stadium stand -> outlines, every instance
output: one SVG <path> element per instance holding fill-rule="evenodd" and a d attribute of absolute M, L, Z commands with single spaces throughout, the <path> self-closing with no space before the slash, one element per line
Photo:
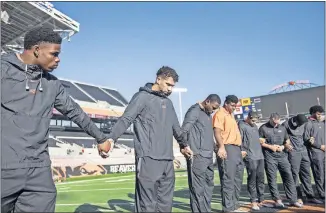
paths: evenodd
<path fill-rule="evenodd" d="M 21 52 L 23 49 L 23 38 L 26 32 L 36 27 L 41 26 L 48 26 L 54 28 L 55 31 L 59 32 L 64 39 L 70 40 L 72 36 L 79 32 L 79 26 L 80 24 L 66 15 L 54 8 L 50 2 L 35 2 L 13 1 L 1 1 L 1 54 L 14 51 L 15 52 Z"/>

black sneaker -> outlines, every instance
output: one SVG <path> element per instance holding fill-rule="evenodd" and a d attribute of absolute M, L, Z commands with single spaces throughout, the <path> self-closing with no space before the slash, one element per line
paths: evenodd
<path fill-rule="evenodd" d="M 307 201 L 309 203 L 319 204 L 323 204 L 324 202 L 315 198 L 308 198 Z"/>

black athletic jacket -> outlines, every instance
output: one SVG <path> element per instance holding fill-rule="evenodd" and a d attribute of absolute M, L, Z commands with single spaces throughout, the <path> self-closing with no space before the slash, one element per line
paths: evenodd
<path fill-rule="evenodd" d="M 304 135 L 304 139 L 305 143 L 310 151 L 313 152 L 323 152 L 321 149 L 320 151 L 321 145 L 325 145 L 325 121 L 318 121 L 314 119 L 308 119 L 310 120 L 306 123 Z M 312 144 L 311 145 L 309 141 L 310 137 L 314 137 L 315 138 L 315 142 Z"/>
<path fill-rule="evenodd" d="M 242 120 L 238 122 L 238 124 L 239 130 L 241 135 L 242 141 L 241 147 L 242 151 L 246 151 L 247 155 L 245 159 L 257 160 L 264 159 L 264 157 L 261 144 L 260 145 L 258 128 L 256 125 L 252 126 Z"/>
<path fill-rule="evenodd" d="M 114 126 L 110 135 L 110 137 L 115 141 L 121 136 L 132 123 L 134 124 L 135 141 L 134 139 L 136 157 L 138 158 L 147 156 L 158 160 L 174 160 L 173 149 L 173 135 L 179 143 L 180 147 L 184 146 L 181 129 L 177 117 L 175 110 L 171 101 L 164 94 L 151 90 L 153 84 L 147 83 L 143 88 L 142 86 L 132 98 L 123 115 L 118 120 Z"/>
<path fill-rule="evenodd" d="M 202 109 L 198 103 L 190 107 L 186 113 L 182 128 L 183 133 L 185 137 L 183 138 L 186 140 L 194 154 L 195 155 L 199 154 L 203 157 L 208 158 L 213 158 L 213 152 L 215 148 L 215 144 L 214 140 L 213 133 L 212 119 L 210 115 L 206 113 L 204 109 Z"/>
<path fill-rule="evenodd" d="M 50 166 L 51 162 L 49 157 L 48 146 L 49 127 L 52 116 L 53 108 L 55 108 L 74 122 L 86 132 L 93 137 L 100 143 L 106 140 L 106 136 L 101 132 L 82 109 L 72 100 L 59 80 L 51 74 L 45 72 L 37 65 L 27 65 L 27 72 L 25 72 L 26 65 L 21 62 L 14 53 L 1 56 L 1 154 L 1 163 L 2 169 L 10 169 L 21 168 Z M 43 92 L 39 91 L 40 84 L 42 84 Z M 31 80 L 26 81 L 26 75 Z M 26 84 L 30 89 L 26 91 Z"/>

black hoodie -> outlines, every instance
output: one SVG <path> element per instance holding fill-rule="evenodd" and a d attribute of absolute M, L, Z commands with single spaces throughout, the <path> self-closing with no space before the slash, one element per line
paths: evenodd
<path fill-rule="evenodd" d="M 238 121 L 238 125 L 242 140 L 242 144 L 241 147 L 242 151 L 246 151 L 247 153 L 245 160 L 259 160 L 264 159 L 263 153 L 262 151 L 262 147 L 259 140 L 259 135 L 258 128 L 256 125 L 252 126 L 250 125 L 246 122 L 242 120 Z"/>
<path fill-rule="evenodd" d="M 153 85 L 154 84 L 148 83 L 143 87 L 142 86 L 132 98 L 123 115 L 118 120 L 114 126 L 110 135 L 111 138 L 115 141 L 121 136 L 132 123 L 134 124 L 135 140 L 134 139 L 136 158 L 145 157 L 151 157 L 152 159 L 163 160 L 174 160 L 173 151 L 173 135 L 181 147 L 185 146 L 183 138 L 183 134 L 180 127 L 174 107 L 170 99 L 167 98 L 163 93 L 151 90 Z"/>
<path fill-rule="evenodd" d="M 1 56 L 1 120 L 2 118 L 1 133 L 1 163 L 2 169 L 8 169 L 50 166 L 51 162 L 49 157 L 48 148 L 49 127 L 52 116 L 53 108 L 55 108 L 74 122 L 86 132 L 95 138 L 100 143 L 106 140 L 106 136 L 101 132 L 82 109 L 72 100 L 59 80 L 48 72 L 44 72 L 38 65 L 27 65 L 21 62 L 14 53 Z"/>

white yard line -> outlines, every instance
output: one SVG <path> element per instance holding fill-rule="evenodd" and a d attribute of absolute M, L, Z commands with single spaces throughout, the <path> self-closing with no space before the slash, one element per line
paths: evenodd
<path fill-rule="evenodd" d="M 109 191 L 124 190 L 134 190 L 135 188 L 133 187 L 131 188 L 113 188 L 91 189 L 82 189 L 78 190 L 80 189 L 74 190 L 65 190 L 61 191 L 59 190 L 56 192 L 61 193 L 77 192 L 82 192 L 97 191 Z M 183 186 L 179 186 L 174 188 L 184 188 L 189 186 L 187 185 Z"/>
<path fill-rule="evenodd" d="M 56 183 L 56 186 L 67 185 L 74 185 L 76 182 L 77 184 L 80 183 L 95 182 L 99 181 L 100 182 L 106 181 L 104 182 L 110 183 L 114 183 L 114 181 L 119 182 L 121 182 L 120 179 L 124 179 L 126 177 L 135 177 L 135 175 L 123 175 L 125 176 L 117 177 L 111 177 L 95 179 L 87 180 L 79 180 L 68 182 L 66 182 Z M 177 175 L 176 178 L 182 178 L 187 177 L 187 175 Z M 134 180 L 129 178 L 128 180 Z M 85 186 L 84 184 L 83 186 Z"/>
<path fill-rule="evenodd" d="M 88 205 L 108 205 L 108 204 L 112 205 L 129 206 L 134 205 L 134 203 L 135 202 L 131 201 L 126 200 L 126 202 L 109 202 L 109 201 L 105 203 L 91 203 Z M 66 203 L 64 204 L 56 204 L 56 206 L 75 206 L 87 204 L 89 203 Z M 173 202 L 173 206 L 174 205 L 184 204 L 184 202 Z M 239 202 L 240 204 L 245 205 L 250 204 L 250 202 Z M 220 204 L 222 203 L 213 202 L 210 204 L 215 205 Z"/>
<path fill-rule="evenodd" d="M 132 174 L 134 175 L 128 175 L 113 177 L 100 178 L 96 179 L 86 180 L 79 180 L 68 182 L 56 183 L 56 185 L 67 185 L 77 183 L 93 182 L 107 180 L 119 179 L 127 177 L 133 177 L 136 175 Z"/>
<path fill-rule="evenodd" d="M 57 190 L 66 190 L 72 188 L 70 187 L 57 187 Z"/>

